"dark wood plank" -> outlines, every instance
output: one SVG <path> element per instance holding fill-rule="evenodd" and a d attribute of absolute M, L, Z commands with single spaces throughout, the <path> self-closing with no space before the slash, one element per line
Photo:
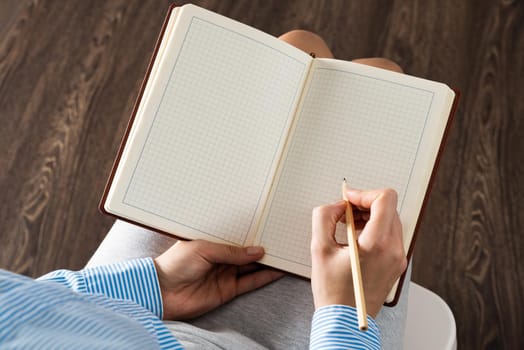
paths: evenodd
<path fill-rule="evenodd" d="M 27 5 L 27 0 L 4 0 L 0 2 L 0 38 L 4 38 L 4 34 L 11 26 L 13 21 L 18 17 L 18 13 Z"/>
<path fill-rule="evenodd" d="M 275 35 L 297 28 L 312 30 L 324 37 L 337 58 L 348 59 L 370 56 L 384 56 L 397 61 L 408 73 L 445 82 L 461 90 L 462 99 L 423 222 L 414 257 L 413 280 L 440 294 L 451 307 L 457 320 L 459 349 L 524 349 L 524 340 L 519 331 L 524 328 L 524 244 L 522 234 L 524 227 L 524 155 L 524 101 L 521 96 L 524 86 L 524 3 L 515 1 L 484 2 L 474 1 L 335 1 L 262 1 L 204 0 L 195 3 Z M 99 244 L 113 221 L 97 212 L 97 205 L 168 5 L 168 1 L 36 1 L 2 3 L 0 10 L 8 8 L 0 17 L 0 189 L 3 200 L 0 204 L 0 267 L 33 276 L 58 268 L 80 269 Z"/>
<path fill-rule="evenodd" d="M 98 214 L 96 204 L 98 200 L 157 35 L 168 4 L 150 3 L 145 6 L 138 2 L 132 3 L 121 1 L 87 3 L 78 1 L 61 3 L 53 2 L 33 3 L 26 9 L 4 43 L 0 64 L 0 103 L 4 118 L 0 146 L 6 156 L 1 159 L 0 192 L 5 194 L 6 205 L 0 215 L 3 231 L 10 234 L 1 238 L 7 251 L 1 255 L 1 264 L 19 272 L 35 276 L 60 266 L 80 268 L 96 248 L 113 220 Z"/>
<path fill-rule="evenodd" d="M 445 66 L 450 70 L 449 81 L 463 91 L 461 106 L 443 161 L 423 226 L 421 240 L 417 246 L 413 278 L 443 296 L 454 312 L 457 319 L 459 346 L 468 349 L 515 349 L 524 347 L 523 338 L 516 336 L 524 326 L 523 318 L 524 274 L 522 256 L 524 244 L 521 234 L 524 216 L 520 205 L 524 191 L 524 184 L 521 177 L 524 167 L 520 153 L 524 148 L 523 102 L 515 95 L 524 88 L 522 77 L 524 48 L 523 8 L 521 3 L 482 3 L 486 6 L 465 6 L 456 10 L 464 20 L 452 23 L 443 16 L 439 20 L 454 29 L 454 33 L 438 34 L 446 37 L 436 41 L 452 47 L 441 55 L 438 68 L 430 67 L 427 75 L 437 74 L 441 78 Z"/>

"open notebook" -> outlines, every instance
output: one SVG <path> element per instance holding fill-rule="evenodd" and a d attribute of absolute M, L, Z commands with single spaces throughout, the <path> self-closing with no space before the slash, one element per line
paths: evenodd
<path fill-rule="evenodd" d="M 455 99 L 455 92 L 443 84 L 349 62 L 331 59 L 317 59 L 263 32 L 193 5 L 186 5 L 169 12 L 101 203 L 104 212 L 156 230 L 189 239 L 206 239 L 218 242 L 241 245 L 261 244 L 267 251 L 262 263 L 309 277 L 311 262 L 309 251 L 312 207 L 341 199 L 340 184 L 344 177 L 355 188 L 369 189 L 390 187 L 398 191 L 398 208 L 403 226 L 405 249 L 411 255 L 415 231 Z M 396 286 L 387 299 L 394 304 Z M 346 234 L 342 226 L 340 239 Z"/>

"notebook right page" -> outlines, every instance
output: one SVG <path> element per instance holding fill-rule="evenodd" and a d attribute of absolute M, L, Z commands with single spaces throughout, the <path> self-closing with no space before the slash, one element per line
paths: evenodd
<path fill-rule="evenodd" d="M 308 277 L 311 263 L 309 246 L 311 234 L 311 212 L 314 207 L 341 199 L 340 186 L 343 178 L 347 178 L 350 186 L 361 189 L 394 188 L 398 193 L 398 208 L 403 226 L 405 249 L 408 250 L 451 107 L 454 92 L 447 85 L 345 61 L 316 59 L 313 65 L 289 143 L 281 161 L 281 166 L 273 184 L 272 194 L 266 208 L 265 219 L 259 229 L 258 241 L 266 248 L 265 263 L 284 268 Z M 340 225 L 337 237 L 344 238 L 344 226 Z"/>

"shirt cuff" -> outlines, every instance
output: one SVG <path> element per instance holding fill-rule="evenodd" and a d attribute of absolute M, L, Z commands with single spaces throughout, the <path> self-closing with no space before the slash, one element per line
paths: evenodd
<path fill-rule="evenodd" d="M 354 307 L 343 305 L 332 305 L 319 308 L 314 314 L 312 324 L 310 343 L 310 349 L 322 349 L 326 348 L 335 349 L 381 349 L 380 332 L 378 327 L 373 318 L 367 315 L 368 325 L 368 331 L 359 331 L 357 313 Z"/>
<path fill-rule="evenodd" d="M 152 258 L 130 260 L 109 265 L 92 267 L 82 270 L 88 293 L 99 294 L 103 294 L 114 299 L 129 300 L 134 302 L 149 310 L 160 319 L 162 319 L 163 313 L 163 309 L 161 291 L 155 266 Z"/>

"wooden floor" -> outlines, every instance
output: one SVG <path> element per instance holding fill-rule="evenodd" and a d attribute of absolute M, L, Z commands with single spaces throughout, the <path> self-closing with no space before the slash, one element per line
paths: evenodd
<path fill-rule="evenodd" d="M 524 3 L 520 1 L 437 0 L 419 1 L 282 1 L 278 0 L 242 1 L 209 0 L 196 3 L 275 35 L 296 28 L 314 30 L 324 37 L 337 57 L 347 59 L 370 56 L 383 56 L 395 60 L 410 74 L 441 81 L 461 90 L 462 99 L 424 219 L 415 254 L 413 280 L 438 293 L 451 307 L 456 317 L 459 349 L 524 349 L 524 307 Z M 97 213 L 97 205 L 168 5 L 159 1 L 34 1 L 2 0 L 0 7 L 0 267 L 34 277 L 57 268 L 81 269 L 103 238 L 113 220 Z"/>

